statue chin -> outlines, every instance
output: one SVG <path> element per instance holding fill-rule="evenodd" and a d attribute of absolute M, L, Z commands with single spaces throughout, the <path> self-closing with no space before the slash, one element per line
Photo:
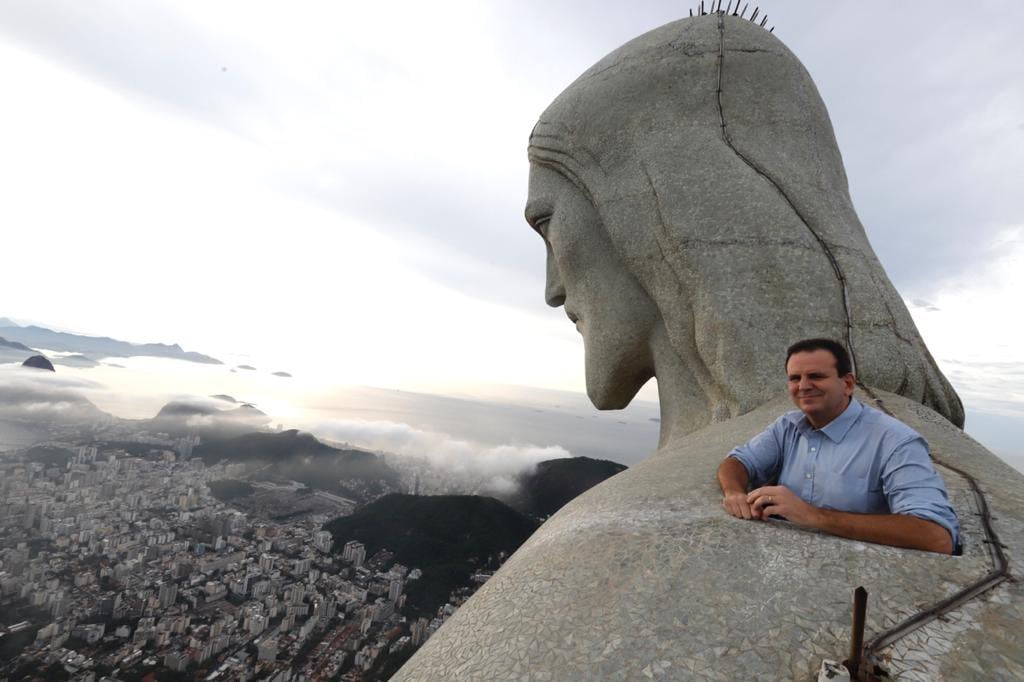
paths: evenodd
<path fill-rule="evenodd" d="M 639 391 L 654 375 L 653 371 L 647 363 L 633 361 L 616 364 L 611 372 L 603 360 L 593 359 L 589 349 L 586 355 L 586 384 L 588 398 L 598 410 L 618 410 L 627 407 Z"/>

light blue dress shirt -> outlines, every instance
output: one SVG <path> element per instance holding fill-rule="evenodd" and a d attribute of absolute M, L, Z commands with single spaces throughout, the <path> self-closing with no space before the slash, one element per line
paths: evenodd
<path fill-rule="evenodd" d="M 800 410 L 788 412 L 747 443 L 728 453 L 743 464 L 754 488 L 776 480 L 813 506 L 846 512 L 909 514 L 937 523 L 950 531 L 955 549 L 960 547 L 959 525 L 944 483 L 932 464 L 927 444 L 921 435 L 900 421 L 853 399 L 841 415 L 821 429 L 814 429 Z"/>

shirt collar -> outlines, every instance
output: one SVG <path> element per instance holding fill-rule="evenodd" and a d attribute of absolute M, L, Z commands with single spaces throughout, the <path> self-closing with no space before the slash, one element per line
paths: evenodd
<path fill-rule="evenodd" d="M 850 429 L 860 416 L 864 410 L 864 406 L 856 399 L 851 397 L 850 403 L 842 413 L 828 424 L 819 430 L 835 443 L 840 443 L 845 437 Z"/>

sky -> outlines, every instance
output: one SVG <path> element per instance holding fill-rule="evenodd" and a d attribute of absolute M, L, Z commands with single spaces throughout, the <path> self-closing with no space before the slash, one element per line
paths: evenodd
<path fill-rule="evenodd" d="M 0 130 L 4 282 L 0 317 L 137 342 L 171 342 L 218 357 L 241 358 L 321 382 L 450 393 L 503 384 L 583 392 L 582 342 L 562 311 L 543 305 L 544 249 L 522 218 L 527 176 L 526 139 L 538 115 L 581 71 L 630 38 L 686 14 L 691 5 L 677 2 L 540 1 L 341 3 L 54 1 L 0 3 L 0 81 L 5 85 Z M 964 400 L 971 432 L 1001 454 L 1024 454 L 1024 318 L 1018 314 L 1024 282 L 1024 46 L 1024 5 L 1012 3 L 777 2 L 763 4 L 776 33 L 808 67 L 830 111 L 857 210 L 878 256 L 906 301 L 933 354 Z M 640 397 L 656 400 L 653 383 Z"/>

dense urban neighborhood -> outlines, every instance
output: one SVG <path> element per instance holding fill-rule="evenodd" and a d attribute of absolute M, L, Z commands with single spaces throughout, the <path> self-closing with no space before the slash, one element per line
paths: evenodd
<path fill-rule="evenodd" d="M 0 461 L 0 587 L 0 679 L 69 679 L 87 682 L 142 679 L 271 680 L 385 679 L 449 617 L 489 572 L 477 571 L 463 588 L 432 610 L 406 614 L 407 589 L 424 577 L 419 567 L 402 565 L 386 547 L 369 550 L 362 541 L 334 537 L 323 523 L 352 511 L 355 501 L 292 481 L 237 481 L 249 465 L 225 462 L 209 465 L 194 455 L 201 437 L 132 431 L 122 421 L 95 421 L 86 437 L 55 432 L 54 439 L 5 453 Z M 283 506 L 289 497 L 296 501 L 296 512 L 250 506 L 247 513 L 213 495 L 229 498 L 239 485 Z"/>

